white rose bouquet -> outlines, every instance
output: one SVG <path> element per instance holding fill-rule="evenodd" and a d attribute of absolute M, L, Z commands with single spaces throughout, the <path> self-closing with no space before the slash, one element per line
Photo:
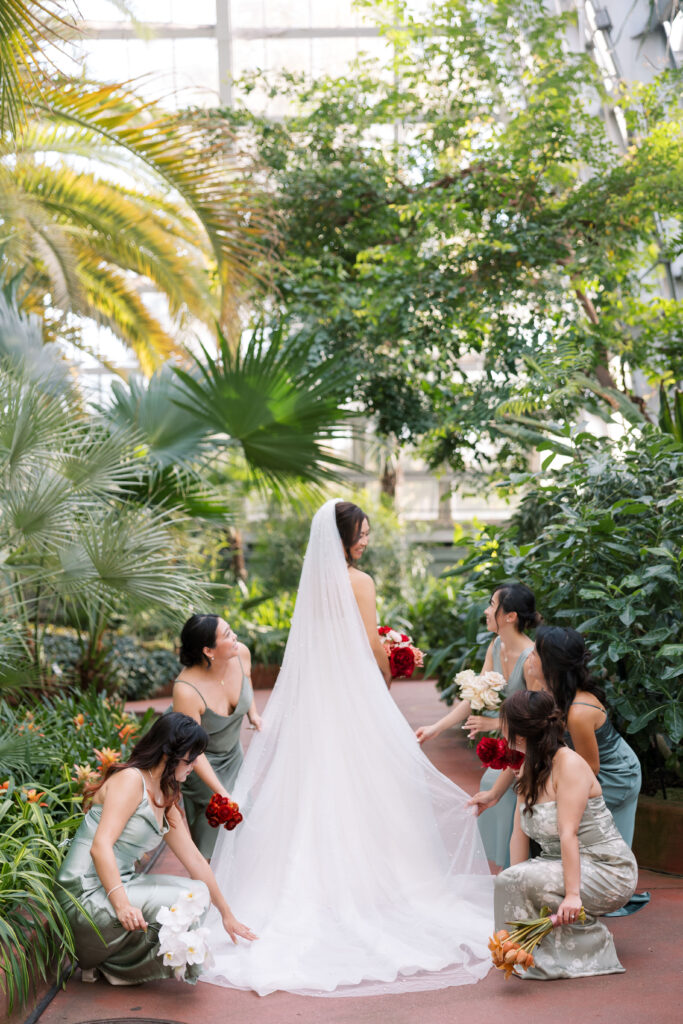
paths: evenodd
<path fill-rule="evenodd" d="M 468 701 L 473 711 L 495 710 L 499 707 L 503 699 L 502 692 L 507 682 L 500 673 L 490 670 L 477 675 L 473 670 L 464 670 L 456 675 L 454 681 L 458 687 L 460 699 Z"/>
<path fill-rule="evenodd" d="M 181 980 L 185 978 L 187 967 L 191 965 L 202 965 L 208 967 L 213 964 L 213 957 L 207 943 L 208 929 L 196 926 L 201 919 L 208 906 L 208 897 L 202 889 L 185 892 L 173 905 L 159 909 L 156 920 L 162 925 L 159 931 L 159 940 L 160 946 L 158 955 L 162 957 L 164 964 L 173 968 L 176 979 Z"/>

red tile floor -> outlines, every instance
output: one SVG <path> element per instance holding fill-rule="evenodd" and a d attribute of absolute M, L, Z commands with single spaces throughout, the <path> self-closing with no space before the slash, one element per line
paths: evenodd
<path fill-rule="evenodd" d="M 103 982 L 84 984 L 76 977 L 60 991 L 40 1017 L 40 1024 L 82 1024 L 99 1021 L 150 1020 L 183 1024 L 371 1024 L 488 1024 L 499 1019 L 507 1024 L 562 1024 L 581 1021 L 590 1024 L 672 1024 L 682 1016 L 683 878 L 642 871 L 639 888 L 652 891 L 652 903 L 636 915 L 609 921 L 626 974 L 548 983 L 506 980 L 493 969 L 480 984 L 424 993 L 362 998 L 314 998 L 275 993 L 265 997 L 200 983 L 194 988 L 172 980 L 131 988 L 114 988 Z M 437 766 L 470 793 L 476 791 L 481 771 L 461 732 L 452 731 L 428 745 L 427 752 Z M 412 726 L 434 721 L 443 712 L 432 684 L 425 682 L 394 683 L 392 694 Z M 179 866 L 168 850 L 155 862 L 154 871 L 177 872 Z M 262 709 L 270 692 L 257 690 L 257 701 Z M 154 703 L 166 708 L 168 699 Z M 140 702 L 137 707 L 147 707 L 150 702 Z M 245 744 L 252 734 L 245 730 Z"/>

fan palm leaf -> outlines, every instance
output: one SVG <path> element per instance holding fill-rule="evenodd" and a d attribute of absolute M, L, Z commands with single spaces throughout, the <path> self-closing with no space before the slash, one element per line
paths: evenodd
<path fill-rule="evenodd" d="M 293 478 L 310 482 L 337 479 L 341 468 L 352 469 L 348 461 L 335 453 L 330 444 L 349 434 L 350 412 L 342 408 L 339 397 L 344 391 L 341 369 L 336 358 L 314 365 L 310 362 L 310 347 L 285 338 L 283 330 L 268 334 L 260 327 L 244 350 L 233 352 L 223 334 L 219 335 L 219 358 L 215 359 L 205 348 L 201 358 L 196 358 L 192 371 L 173 368 L 185 388 L 183 398 L 174 402 L 197 417 L 218 442 L 226 446 L 239 444 L 255 479 L 279 489 Z"/>

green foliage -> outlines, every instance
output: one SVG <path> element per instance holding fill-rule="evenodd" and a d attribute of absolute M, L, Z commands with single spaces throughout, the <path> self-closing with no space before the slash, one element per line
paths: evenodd
<path fill-rule="evenodd" d="M 656 760 L 654 736 L 660 734 L 671 753 L 669 767 L 676 767 L 675 754 L 683 738 L 683 707 L 681 655 L 683 651 L 683 552 L 680 529 L 683 506 L 683 450 L 672 437 L 650 427 L 628 433 L 621 441 L 605 442 L 581 434 L 575 439 L 573 459 L 557 469 L 527 476 L 528 489 L 508 528 L 486 527 L 475 542 L 463 542 L 461 560 L 451 572 L 462 584 L 460 602 L 486 599 L 496 584 L 511 578 L 520 579 L 535 591 L 537 606 L 548 623 L 575 627 L 585 635 L 593 657 L 592 670 L 606 685 L 610 707 L 619 725 L 650 768 Z M 461 640 L 443 655 L 449 674 L 463 666 Z"/>
<path fill-rule="evenodd" d="M 512 469 L 524 466 L 525 445 L 499 428 L 498 408 L 519 398 L 546 418 L 569 423 L 584 405 L 611 415 L 613 390 L 632 405 L 627 369 L 640 368 L 655 379 L 671 371 L 677 380 L 683 375 L 682 304 L 650 295 L 661 259 L 676 259 L 683 250 L 680 219 L 683 208 L 683 115 L 679 72 L 664 72 L 653 84 L 619 92 L 619 107 L 629 123 L 631 147 L 623 154 L 609 141 L 597 105 L 606 98 L 595 61 L 565 45 L 568 15 L 555 15 L 534 0 L 438 0 L 418 21 L 392 2 L 384 5 L 388 46 L 385 64 L 362 60 L 344 76 L 306 82 L 294 76 L 244 82 L 246 90 L 258 83 L 292 100 L 296 115 L 279 123 L 238 108 L 215 113 L 215 125 L 227 123 L 256 147 L 281 215 L 283 266 L 274 272 L 273 315 L 285 314 L 322 354 L 338 354 L 355 378 L 350 395 L 375 417 L 381 434 L 407 441 L 426 440 L 424 451 L 435 465 L 447 460 L 457 469 L 498 460 Z"/>
<path fill-rule="evenodd" d="M 168 648 L 144 645 L 134 637 L 114 634 L 109 636 L 105 634 L 101 655 L 103 664 L 98 677 L 98 688 L 102 689 L 106 679 L 107 689 L 115 692 L 116 696 L 132 700 L 145 698 L 167 687 L 179 675 L 180 667 L 176 653 Z M 44 636 L 43 643 L 44 658 L 47 672 L 58 679 L 60 685 L 77 683 L 82 687 L 82 667 L 83 645 L 77 634 L 63 631 L 58 633 L 50 632 Z"/>
<path fill-rule="evenodd" d="M 64 844 L 73 835 L 81 820 L 82 782 L 77 781 L 77 765 L 85 776 L 98 761 L 97 752 L 110 748 L 125 759 L 140 732 L 149 724 L 151 711 L 140 722 L 125 713 L 123 702 L 91 692 L 87 693 L 66 693 L 19 708 L 0 699 L 0 717 L 5 731 L 0 738 L 0 967 L 4 973 L 2 983 L 11 1005 L 26 1003 L 37 980 L 63 968 L 76 956 L 69 922 L 57 899 L 59 887 L 54 878 L 61 862 Z"/>
<path fill-rule="evenodd" d="M 191 372 L 175 367 L 174 371 L 182 383 L 184 393 L 172 400 L 185 412 L 190 413 L 217 441 L 225 437 L 225 445 L 239 443 L 249 466 L 257 480 L 276 490 L 290 477 L 315 483 L 337 478 L 339 468 L 349 466 L 326 445 L 342 435 L 342 422 L 351 416 L 341 408 L 339 398 L 343 383 L 339 378 L 338 359 L 328 359 L 322 365 L 311 363 L 310 343 L 303 344 L 295 338 L 286 339 L 281 325 L 270 331 L 257 326 L 247 347 L 233 353 L 223 335 L 219 337 L 219 358 L 215 359 L 204 347 L 201 358 L 196 358 Z"/>

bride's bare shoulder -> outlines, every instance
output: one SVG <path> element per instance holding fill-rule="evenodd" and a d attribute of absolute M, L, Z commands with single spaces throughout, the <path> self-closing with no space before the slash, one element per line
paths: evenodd
<path fill-rule="evenodd" d="M 367 593 L 374 592 L 374 582 L 372 578 L 369 574 L 362 571 L 353 566 L 349 566 L 349 577 L 354 593 Z"/>

